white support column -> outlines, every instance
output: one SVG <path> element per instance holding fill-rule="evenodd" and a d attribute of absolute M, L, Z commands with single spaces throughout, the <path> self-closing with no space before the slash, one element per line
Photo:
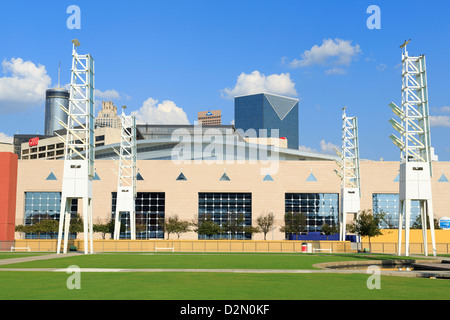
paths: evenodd
<path fill-rule="evenodd" d="M 402 248 L 402 235 L 403 225 L 404 209 L 404 205 L 403 207 L 404 202 L 400 200 L 399 205 L 399 215 L 398 234 L 398 256 L 401 256 Z"/>
<path fill-rule="evenodd" d="M 427 223 L 427 203 L 424 201 L 420 201 L 420 206 L 421 222 L 422 226 L 426 226 L 424 227 L 422 227 L 422 233 L 424 248 L 424 255 L 427 256 L 428 256 L 428 247 L 427 242 L 428 244 L 427 237 L 427 227 L 426 229 Z"/>
<path fill-rule="evenodd" d="M 431 238 L 433 255 L 434 257 L 437 255 L 436 248 L 435 230 L 434 225 L 434 219 L 433 206 L 431 201 L 430 201 L 426 203 L 426 211 L 425 209 L 426 215 L 428 212 L 428 215 L 430 227 Z M 426 223 L 426 217 L 424 220 L 425 220 Z M 427 245 L 427 242 L 424 244 Z M 421 225 L 424 226 L 424 224 Z M 427 232 L 427 230 L 424 231 Z M 426 240 L 427 239 L 423 240 L 426 241 Z M 429 253 L 425 254 L 428 255 L 428 254 Z"/>
<path fill-rule="evenodd" d="M 360 185 L 359 142 L 357 117 L 347 117 L 345 110 L 348 107 L 344 107 L 342 118 L 343 122 L 342 133 L 342 147 L 341 151 L 335 149 L 336 152 L 341 159 L 342 160 L 336 162 L 340 168 L 340 171 L 335 170 L 335 171 L 341 179 L 341 202 L 339 216 L 340 241 L 345 241 L 346 233 L 347 215 L 352 213 L 358 216 L 360 209 L 360 198 L 361 194 Z"/>
<path fill-rule="evenodd" d="M 116 240 L 120 239 L 121 217 L 122 213 L 128 213 L 130 218 L 130 236 L 131 240 L 136 240 L 136 226 L 135 203 L 137 192 L 136 182 L 137 178 L 137 173 L 136 160 L 137 156 L 136 145 L 136 121 L 134 115 L 126 116 L 124 112 L 125 106 L 122 106 L 122 125 L 120 151 L 115 150 L 119 158 L 118 166 L 120 170 L 117 172 L 118 178 L 115 221 L 114 238 Z"/>
<path fill-rule="evenodd" d="M 410 256 L 410 239 L 409 234 L 411 219 L 411 201 L 420 201 L 422 232 L 424 244 L 424 253 L 428 256 L 427 229 L 426 216 L 429 216 L 430 221 L 434 220 L 433 216 L 431 183 L 432 171 L 431 146 L 429 116 L 425 55 L 415 57 L 409 56 L 406 46 L 410 41 L 406 41 L 401 47 L 402 51 L 402 103 L 400 108 L 394 102 L 389 105 L 394 113 L 400 118 L 400 122 L 394 119 L 389 120 L 395 130 L 399 132 L 400 138 L 394 135 L 390 136 L 395 145 L 399 146 L 401 156 L 400 169 L 399 198 L 400 203 L 398 233 L 398 254 L 401 255 L 402 238 L 403 216 L 405 221 L 405 255 Z M 433 222 L 430 227 L 432 240 L 433 254 L 436 255 L 434 228 Z"/>
<path fill-rule="evenodd" d="M 405 216 L 405 255 L 408 256 L 409 256 L 410 248 L 410 240 L 409 242 L 410 236 L 410 213 L 409 215 L 411 208 L 411 201 L 407 199 L 408 200 L 404 200 Z"/>
<path fill-rule="evenodd" d="M 89 55 L 79 55 L 76 50 L 80 44 L 77 40 L 73 40 L 71 85 L 70 92 L 69 109 L 60 106 L 68 116 L 67 123 L 60 122 L 66 130 L 66 138 L 57 135 L 65 145 L 64 171 L 63 176 L 61 206 L 57 250 L 60 255 L 62 238 L 64 234 L 63 253 L 67 253 L 67 248 L 70 229 L 72 199 L 83 200 L 84 244 L 85 253 L 93 253 L 92 183 L 94 175 L 94 112 L 95 105 L 94 82 L 94 59 Z"/>

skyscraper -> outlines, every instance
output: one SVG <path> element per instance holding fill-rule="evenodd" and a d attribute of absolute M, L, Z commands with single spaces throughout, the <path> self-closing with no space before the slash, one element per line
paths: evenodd
<path fill-rule="evenodd" d="M 67 123 L 67 114 L 60 108 L 60 104 L 61 105 L 68 110 L 69 104 L 70 93 L 66 90 L 62 88 L 54 88 L 46 90 L 45 116 L 45 136 L 52 136 L 54 131 L 64 129 L 64 128 L 59 122 L 60 119 L 63 123 Z"/>
<path fill-rule="evenodd" d="M 117 113 L 117 108 L 112 101 L 102 101 L 102 110 L 100 110 L 95 121 L 95 127 L 100 127 L 121 128 L 121 118 Z"/>
<path fill-rule="evenodd" d="M 221 125 L 221 110 L 212 110 L 208 111 L 198 112 L 198 124 L 207 125 Z"/>
<path fill-rule="evenodd" d="M 295 99 L 267 93 L 260 93 L 256 94 L 235 97 L 235 125 L 236 129 L 242 129 L 244 132 L 250 129 L 255 129 L 258 137 L 261 129 L 267 129 L 267 137 L 271 137 L 271 129 L 279 129 L 279 138 L 283 137 L 287 139 L 288 148 L 294 149 L 298 149 L 299 143 L 299 120 L 298 99 Z"/>

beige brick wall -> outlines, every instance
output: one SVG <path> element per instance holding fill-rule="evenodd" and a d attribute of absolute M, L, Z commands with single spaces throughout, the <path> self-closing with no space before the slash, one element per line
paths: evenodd
<path fill-rule="evenodd" d="M 252 192 L 252 214 L 254 222 L 258 216 L 271 212 L 275 214 L 277 228 L 267 236 L 267 240 L 283 240 L 285 235 L 278 231 L 283 224 L 285 193 L 295 192 L 302 193 L 340 193 L 340 181 L 334 170 L 337 166 L 333 161 L 279 161 L 277 172 L 272 174 L 273 182 L 262 182 L 267 170 L 263 164 L 218 164 L 211 162 L 200 164 L 186 164 L 178 165 L 171 161 L 163 160 L 153 160 L 151 161 L 138 161 L 137 165 L 144 181 L 137 181 L 138 192 L 165 192 L 166 205 L 165 210 L 166 217 L 177 214 L 181 219 L 191 220 L 198 215 L 198 192 Z M 16 224 L 24 224 L 24 192 L 39 191 L 60 192 L 62 188 L 63 160 L 37 160 L 31 161 L 19 160 L 16 220 Z M 398 193 L 398 182 L 394 182 L 399 170 L 399 162 L 361 161 L 361 176 L 362 190 L 361 209 L 372 209 L 372 193 Z M 107 221 L 111 218 L 111 193 L 117 190 L 117 178 L 112 169 L 117 169 L 115 162 L 108 160 L 97 160 L 94 165 L 101 180 L 93 182 L 93 200 L 94 224 L 100 220 Z M 441 183 L 437 182 L 443 171 L 450 179 L 450 162 L 433 162 L 434 174 L 432 179 L 433 201 L 435 217 L 450 216 L 450 183 Z M 196 239 L 197 235 L 193 232 L 182 236 L 183 239 Z M 175 181 L 181 170 L 188 180 L 184 181 Z M 232 181 L 219 181 L 225 170 Z M 45 181 L 52 170 L 58 181 Z M 312 172 L 317 179 L 317 183 L 305 181 Z M 254 240 L 263 240 L 263 234 L 255 234 Z"/>

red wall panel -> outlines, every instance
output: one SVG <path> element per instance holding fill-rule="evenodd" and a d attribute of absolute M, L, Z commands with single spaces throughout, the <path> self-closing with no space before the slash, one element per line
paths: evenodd
<path fill-rule="evenodd" d="M 15 225 L 16 202 L 17 180 L 18 158 L 16 154 L 5 152 L 0 152 L 0 241 L 14 241 Z"/>

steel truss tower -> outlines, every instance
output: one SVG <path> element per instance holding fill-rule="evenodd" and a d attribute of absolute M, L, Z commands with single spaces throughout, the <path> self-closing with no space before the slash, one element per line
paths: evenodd
<path fill-rule="evenodd" d="M 67 254 L 67 248 L 71 216 L 71 205 L 73 199 L 81 199 L 83 203 L 84 247 L 85 254 L 93 252 L 92 192 L 92 180 L 94 176 L 94 110 L 95 106 L 94 83 L 94 61 L 91 55 L 79 55 L 76 50 L 80 44 L 77 40 L 73 40 L 73 57 L 70 92 L 69 109 L 60 106 L 68 115 L 67 124 L 60 122 L 66 128 L 66 138 L 58 136 L 65 144 L 65 154 L 60 217 L 57 250 L 60 254 L 62 236 L 64 236 L 64 243 L 63 252 Z"/>
<path fill-rule="evenodd" d="M 340 241 L 345 241 L 346 231 L 347 215 L 350 214 L 358 215 L 360 210 L 360 198 L 361 194 L 360 189 L 360 175 L 358 129 L 357 117 L 351 117 L 347 116 L 345 110 L 348 107 L 344 107 L 342 118 L 343 122 L 342 133 L 342 150 L 340 151 L 336 149 L 335 150 L 341 160 L 336 162 L 340 168 L 340 171 L 334 170 L 341 179 L 341 203 L 339 215 L 340 235 Z"/>
<path fill-rule="evenodd" d="M 401 46 L 402 52 L 402 103 L 400 108 L 394 102 L 389 105 L 394 113 L 400 118 L 400 122 L 394 119 L 389 121 L 400 134 L 400 138 L 394 135 L 390 136 L 395 145 L 399 147 L 401 152 L 399 198 L 400 203 L 399 210 L 398 243 L 398 255 L 401 255 L 402 247 L 402 238 L 403 220 L 405 216 L 405 255 L 409 257 L 409 238 L 411 207 L 411 200 L 418 200 L 420 204 L 424 249 L 424 253 L 428 256 L 427 229 L 427 218 L 428 214 L 431 234 L 433 255 L 436 256 L 436 249 L 434 229 L 434 217 L 432 203 L 432 194 L 431 187 L 432 167 L 430 133 L 428 97 L 425 56 L 423 55 L 417 57 L 409 56 L 406 46 L 410 42 L 408 41 Z"/>
<path fill-rule="evenodd" d="M 119 169 L 117 173 L 118 177 L 118 182 L 116 208 L 115 220 L 114 239 L 116 240 L 120 239 L 121 218 L 122 214 L 128 213 L 130 218 L 130 236 L 132 240 L 136 240 L 136 228 L 135 224 L 136 220 L 135 210 L 136 188 L 137 171 L 136 168 L 136 159 L 137 155 L 136 150 L 136 123 L 135 116 L 126 116 L 124 112 L 125 105 L 122 110 L 122 125 L 120 151 L 115 150 L 119 157 L 118 165 Z"/>

